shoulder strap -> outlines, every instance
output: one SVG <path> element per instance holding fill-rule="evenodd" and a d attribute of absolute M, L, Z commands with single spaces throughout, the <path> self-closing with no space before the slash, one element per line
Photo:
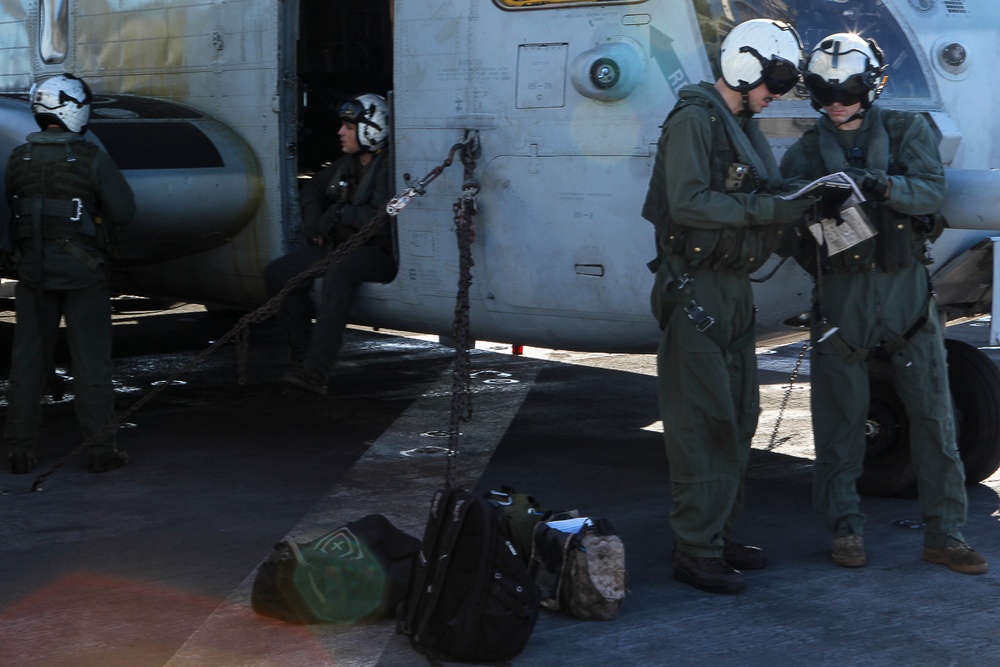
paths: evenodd
<path fill-rule="evenodd" d="M 443 582 L 449 570 L 452 554 L 459 534 L 469 512 L 478 498 L 472 494 L 458 488 L 438 490 L 432 505 L 431 521 L 434 525 L 429 541 L 430 547 L 421 550 L 420 556 L 424 563 L 414 590 L 418 596 L 425 592 L 430 594 L 422 604 L 412 604 L 408 613 L 407 622 L 412 638 L 419 641 L 424 635 L 444 588 Z M 489 534 L 484 530 L 484 540 L 488 545 Z"/>
<path fill-rule="evenodd" d="M 883 126 L 888 134 L 890 145 L 890 156 L 895 156 L 903 137 L 916 118 L 918 114 L 911 112 L 893 109 L 881 109 L 881 118 Z"/>

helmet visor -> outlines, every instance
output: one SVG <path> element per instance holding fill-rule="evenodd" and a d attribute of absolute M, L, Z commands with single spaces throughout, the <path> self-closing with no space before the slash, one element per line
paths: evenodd
<path fill-rule="evenodd" d="M 338 110 L 338 116 L 342 121 L 346 121 L 355 124 L 359 123 L 359 119 L 364 122 L 366 115 L 366 110 L 362 104 L 356 99 L 352 99 L 342 104 Z"/>
<path fill-rule="evenodd" d="M 814 100 L 822 106 L 827 106 L 837 103 L 847 106 L 852 106 L 866 100 L 871 89 L 865 85 L 861 78 L 855 74 L 842 83 L 831 83 L 819 75 L 811 73 L 805 76 L 805 84 Z"/>
<path fill-rule="evenodd" d="M 763 82 L 771 94 L 780 96 L 790 91 L 799 81 L 799 70 L 794 64 L 784 59 L 776 58 L 772 58 L 764 68 L 762 72 Z"/>
<path fill-rule="evenodd" d="M 763 83 L 772 95 L 781 96 L 791 90 L 800 79 L 800 70 L 795 64 L 776 55 L 772 55 L 770 59 L 765 58 L 754 48 L 750 46 L 744 46 L 739 49 L 740 53 L 748 53 L 757 59 L 761 67 L 761 76 L 757 83 L 753 84 L 740 90 L 747 90 Z"/>

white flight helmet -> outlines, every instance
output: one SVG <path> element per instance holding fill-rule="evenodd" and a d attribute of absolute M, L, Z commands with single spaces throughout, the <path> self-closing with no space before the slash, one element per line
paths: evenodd
<path fill-rule="evenodd" d="M 836 33 L 824 38 L 815 46 L 810 54 L 804 82 L 810 93 L 812 106 L 818 110 L 822 107 L 837 102 L 849 106 L 860 102 L 864 110 L 868 110 L 883 90 L 886 77 L 882 75 L 886 67 L 883 52 L 873 39 L 865 39 L 854 33 Z"/>
<path fill-rule="evenodd" d="M 357 140 L 363 152 L 376 152 L 384 146 L 388 138 L 389 132 L 389 116 L 387 100 L 381 96 L 369 93 L 361 95 L 346 102 L 339 108 L 338 115 L 339 119 L 357 125 Z"/>
<path fill-rule="evenodd" d="M 61 74 L 36 82 L 30 90 L 31 111 L 42 130 L 54 123 L 71 132 L 81 133 L 85 132 L 89 118 L 92 95 L 90 88 L 84 81 L 71 74 Z"/>
<path fill-rule="evenodd" d="M 800 38 L 792 26 L 782 21 L 767 19 L 752 19 L 736 25 L 726 37 L 721 46 L 719 60 L 722 79 L 728 87 L 738 92 L 745 93 L 764 83 L 772 94 L 781 96 L 791 90 L 800 79 L 803 60 L 803 50 Z"/>

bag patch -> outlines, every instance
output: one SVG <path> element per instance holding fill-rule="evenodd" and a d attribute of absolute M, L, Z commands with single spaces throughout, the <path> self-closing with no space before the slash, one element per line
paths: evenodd
<path fill-rule="evenodd" d="M 523 560 L 501 529 L 497 510 L 486 499 L 460 488 L 446 488 L 437 491 L 433 498 L 420 552 L 414 564 L 409 593 L 404 603 L 398 630 L 408 636 L 413 647 L 433 659 L 442 661 L 497 662 L 511 660 L 523 651 L 534 628 L 539 608 L 537 595 Z"/>
<path fill-rule="evenodd" d="M 347 524 L 316 539 L 302 543 L 287 539 L 276 544 L 273 551 L 259 567 L 252 587 L 251 601 L 254 612 L 300 624 L 329 623 L 358 623 L 393 615 L 406 593 L 413 561 L 420 546 L 420 540 L 399 530 L 384 515 L 372 514 Z"/>
<path fill-rule="evenodd" d="M 618 616 L 627 591 L 627 575 L 624 544 L 609 520 L 581 517 L 574 511 L 556 514 L 536 526 L 531 562 L 531 572 L 541 598 L 540 604 L 549 609 L 566 612 L 583 619 L 612 620 Z"/>

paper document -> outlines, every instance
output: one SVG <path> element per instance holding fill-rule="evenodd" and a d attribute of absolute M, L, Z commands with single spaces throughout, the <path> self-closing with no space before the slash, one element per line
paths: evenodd
<path fill-rule="evenodd" d="M 577 533 L 585 526 L 592 525 L 591 520 L 587 517 L 582 517 L 560 520 L 546 522 L 548 527 L 567 533 Z"/>
<path fill-rule="evenodd" d="M 850 189 L 850 194 L 843 200 L 842 207 L 846 208 L 856 206 L 865 201 L 865 198 L 853 180 L 845 172 L 836 172 L 819 178 L 791 193 L 781 195 L 781 199 L 791 200 L 809 195 L 822 199 L 825 193 L 829 196 L 833 191 Z"/>
<path fill-rule="evenodd" d="M 840 211 L 842 223 L 831 219 L 826 219 L 808 226 L 817 242 L 821 245 L 825 243 L 827 247 L 827 254 L 831 256 L 874 236 L 876 232 L 869 223 L 861 210 L 853 206 Z"/>

